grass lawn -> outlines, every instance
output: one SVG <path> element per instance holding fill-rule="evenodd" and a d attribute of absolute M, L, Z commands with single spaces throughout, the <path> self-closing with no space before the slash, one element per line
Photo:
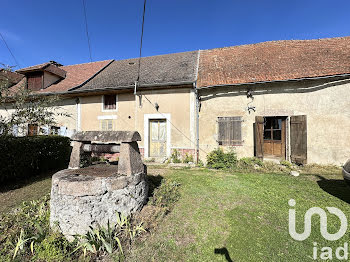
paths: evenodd
<path fill-rule="evenodd" d="M 51 189 L 51 175 L 55 172 L 50 172 L 50 173 L 39 176 L 26 181 L 22 181 L 21 183 L 13 183 L 9 185 L 4 185 L 0 186 L 0 214 L 8 211 L 22 203 L 24 201 L 36 200 L 49 193 Z"/>
<path fill-rule="evenodd" d="M 327 246 L 333 248 L 333 259 L 335 260 L 335 249 L 348 241 L 349 237 L 348 233 L 338 241 L 331 242 L 323 239 L 320 233 L 319 219 L 316 215 L 312 221 L 312 233 L 309 238 L 301 242 L 293 240 L 288 234 L 288 200 L 292 198 L 296 200 L 297 222 L 297 232 L 302 232 L 304 228 L 304 213 L 310 208 L 315 206 L 323 208 L 330 206 L 336 207 L 342 210 L 347 217 L 350 213 L 350 188 L 343 182 L 340 171 L 336 169 L 331 172 L 320 171 L 320 174 L 304 174 L 297 178 L 286 174 L 239 173 L 200 169 L 167 169 L 151 165 L 148 170 L 150 175 L 166 178 L 180 183 L 180 198 L 173 208 L 153 230 L 135 243 L 131 251 L 127 253 L 127 261 L 305 261 L 312 260 L 313 242 L 317 242 L 318 253 L 322 247 Z M 0 189 L 0 213 L 8 210 L 25 200 L 36 199 L 50 192 L 51 180 L 48 176 L 27 183 L 16 189 L 9 187 Z M 328 213 L 328 233 L 336 233 L 339 228 L 339 221 L 335 216 Z"/>
<path fill-rule="evenodd" d="M 313 242 L 318 242 L 319 256 L 321 247 L 328 246 L 333 248 L 333 256 L 335 260 L 335 249 L 348 241 L 349 237 L 348 233 L 338 241 L 331 242 L 323 239 L 320 233 L 318 216 L 313 217 L 312 234 L 307 240 L 301 242 L 293 240 L 288 234 L 288 200 L 292 198 L 296 200 L 297 222 L 297 229 L 300 234 L 304 228 L 304 215 L 307 209 L 314 206 L 322 207 L 333 206 L 342 210 L 346 215 L 350 214 L 350 189 L 342 180 L 340 171 L 322 176 L 312 175 L 302 175 L 296 178 L 286 174 L 263 174 L 218 172 L 210 170 L 170 170 L 166 172 L 149 169 L 149 173 L 156 175 L 160 171 L 162 176 L 175 180 L 181 184 L 181 197 L 170 214 L 167 215 L 161 225 L 145 240 L 140 241 L 133 249 L 129 257 L 129 261 L 231 261 L 296 261 L 303 261 L 312 260 L 313 253 Z M 328 232 L 333 233 L 338 232 L 340 221 L 333 215 L 328 214 Z"/>

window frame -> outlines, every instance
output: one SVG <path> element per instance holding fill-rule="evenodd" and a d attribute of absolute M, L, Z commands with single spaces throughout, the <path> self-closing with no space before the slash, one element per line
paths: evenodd
<path fill-rule="evenodd" d="M 116 124 L 115 123 L 115 119 L 100 119 L 100 127 L 101 131 L 110 131 L 115 131 Z M 110 130 L 108 128 L 110 122 L 112 126 L 112 129 Z M 103 128 L 104 122 L 106 126 L 106 129 L 104 130 Z"/>
<path fill-rule="evenodd" d="M 118 110 L 118 95 L 116 94 L 104 94 L 106 95 L 102 95 L 102 100 L 101 98 L 102 102 L 101 111 L 104 112 L 117 112 Z M 115 109 L 105 109 L 105 96 L 112 96 L 115 95 Z"/>
<path fill-rule="evenodd" d="M 274 122 L 271 122 L 271 125 L 266 130 L 265 125 L 265 121 L 267 120 L 264 120 L 263 133 L 263 140 L 266 141 L 273 141 L 278 142 L 282 141 L 282 124 L 283 124 L 281 119 L 280 118 L 272 117 L 265 117 L 267 118 L 271 118 L 272 121 L 276 121 L 281 121 L 280 128 L 274 128 L 273 123 Z M 276 131 L 280 131 L 280 139 L 275 139 L 274 132 Z M 269 134 L 270 132 L 270 139 L 265 138 L 265 133 L 267 130 Z"/>
<path fill-rule="evenodd" d="M 217 124 L 218 122 L 217 130 L 218 134 L 217 138 L 217 142 L 219 146 L 242 146 L 244 141 L 243 139 L 242 128 L 242 122 L 244 122 L 242 116 L 230 116 L 226 117 L 217 117 Z M 220 123 L 222 123 L 225 122 L 231 123 L 231 127 L 232 128 L 233 128 L 233 124 L 232 123 L 235 122 L 239 123 L 239 139 L 220 140 L 221 136 L 220 133 Z M 235 134 L 232 129 L 230 132 L 232 132 L 231 134 L 234 139 Z M 224 133 L 228 133 L 226 130 Z"/>

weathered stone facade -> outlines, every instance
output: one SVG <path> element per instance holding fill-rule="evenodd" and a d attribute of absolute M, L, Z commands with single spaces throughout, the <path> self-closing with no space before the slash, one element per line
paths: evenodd
<path fill-rule="evenodd" d="M 76 234 L 84 234 L 88 231 L 90 226 L 94 227 L 98 225 L 107 226 L 108 221 L 112 224 L 116 222 L 116 212 L 128 215 L 140 210 L 146 201 L 148 192 L 148 187 L 146 181 L 146 176 L 144 172 L 139 173 L 132 176 L 118 175 L 100 176 L 81 174 L 77 173 L 76 170 L 70 170 L 66 169 L 55 174 L 52 179 L 51 202 L 51 211 L 50 222 L 52 227 L 58 221 L 58 228 L 68 239 L 72 239 L 72 236 Z M 100 171 L 102 174 L 107 171 L 105 166 Z M 83 171 L 88 173 L 88 169 Z"/>

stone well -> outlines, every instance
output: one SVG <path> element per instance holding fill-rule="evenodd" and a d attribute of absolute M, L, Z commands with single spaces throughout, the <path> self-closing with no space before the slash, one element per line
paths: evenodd
<path fill-rule="evenodd" d="M 108 220 L 112 225 L 116 220 L 116 213 L 129 215 L 138 211 L 142 208 L 147 198 L 148 192 L 148 187 L 146 179 L 147 172 L 146 167 L 142 162 L 137 143 L 140 139 L 140 135 L 136 132 L 125 132 L 121 131 L 107 132 L 80 132 L 73 136 L 73 147 L 70 165 L 71 168 L 60 171 L 53 175 L 52 179 L 52 183 L 50 207 L 51 210 L 50 221 L 51 226 L 58 226 L 58 228 L 68 239 L 72 239 L 74 234 L 86 234 L 90 226 L 94 227 L 98 225 L 107 226 Z M 118 165 L 94 165 L 83 168 L 78 168 L 81 156 L 94 150 L 114 150 L 120 143 L 120 153 Z"/>

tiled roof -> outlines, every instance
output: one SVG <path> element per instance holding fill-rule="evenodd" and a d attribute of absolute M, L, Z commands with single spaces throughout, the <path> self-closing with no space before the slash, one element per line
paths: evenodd
<path fill-rule="evenodd" d="M 106 61 L 101 61 L 89 63 L 80 64 L 58 67 L 62 69 L 66 72 L 66 77 L 60 81 L 51 85 L 43 90 L 37 91 L 37 93 L 61 93 L 66 92 L 71 89 L 77 88 L 87 82 L 98 73 L 112 62 L 114 60 L 104 60 Z M 23 80 L 13 87 L 14 88 L 24 84 Z"/>
<path fill-rule="evenodd" d="M 237 46 L 200 51 L 199 72 L 197 86 L 201 87 L 221 85 L 240 84 L 255 82 L 276 81 L 327 76 L 345 74 L 350 73 L 350 37 L 341 37 L 339 38 L 330 38 L 315 40 L 296 40 L 276 41 L 247 45 Z"/>
<path fill-rule="evenodd" d="M 4 69 L 0 69 L 0 80 L 2 80 L 2 79 L 7 81 L 11 84 L 14 84 L 19 82 L 24 76 L 24 75 L 14 72 L 9 71 Z"/>
<path fill-rule="evenodd" d="M 51 62 L 46 62 L 48 63 L 44 63 L 28 67 L 17 70 L 16 72 L 23 74 L 30 72 L 41 70 L 50 72 L 56 75 L 62 77 L 60 78 L 65 78 L 66 74 L 66 71 L 62 68 L 64 67 L 59 67 L 55 65 Z"/>
<path fill-rule="evenodd" d="M 145 86 L 154 85 L 152 86 L 171 84 L 192 83 L 196 80 L 196 76 L 198 55 L 198 51 L 193 51 L 191 52 L 187 52 L 162 55 L 141 58 L 141 64 L 139 86 Z M 86 84 L 76 90 L 77 91 L 83 91 L 99 89 L 129 87 L 133 86 L 137 78 L 138 68 L 138 58 L 130 59 L 115 61 L 93 79 Z"/>
<path fill-rule="evenodd" d="M 89 63 L 80 64 L 65 66 L 60 67 L 67 72 L 66 78 L 56 84 L 54 84 L 43 90 L 40 92 L 64 92 L 73 89 L 82 85 L 88 81 L 104 68 L 110 64 L 114 60 L 104 60 L 106 61 L 101 61 Z"/>

